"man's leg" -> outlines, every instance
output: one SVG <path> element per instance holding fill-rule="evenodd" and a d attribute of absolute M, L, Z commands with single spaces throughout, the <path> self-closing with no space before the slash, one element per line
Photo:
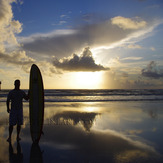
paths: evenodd
<path fill-rule="evenodd" d="M 6 140 L 9 142 L 11 142 L 11 137 L 13 130 L 13 126 L 11 124 L 9 127 L 9 138 Z"/>
<path fill-rule="evenodd" d="M 21 125 L 17 125 L 17 141 L 21 140 L 19 136 L 20 135 Z"/>

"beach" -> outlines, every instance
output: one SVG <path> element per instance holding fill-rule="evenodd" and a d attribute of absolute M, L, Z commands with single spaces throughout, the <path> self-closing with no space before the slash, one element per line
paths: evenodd
<path fill-rule="evenodd" d="M 75 95 L 73 90 L 67 93 L 71 93 L 71 97 L 60 91 L 56 91 L 55 94 L 58 97 L 53 98 L 54 92 L 49 90 L 45 94 L 45 103 L 44 124 L 43 129 L 44 135 L 42 135 L 39 144 L 32 144 L 30 133 L 29 116 L 29 107 L 28 102 L 24 102 L 24 124 L 21 131 L 21 141 L 17 144 L 16 137 L 16 126 L 14 130 L 11 144 L 6 141 L 8 136 L 8 114 L 6 110 L 5 95 L 1 92 L 0 109 L 0 162 L 13 162 L 18 160 L 24 162 L 85 162 L 117 162 L 115 163 L 124 162 L 163 162 L 163 143 L 162 139 L 163 131 L 163 112 L 162 107 L 163 105 L 162 94 L 157 94 L 155 98 L 152 94 L 149 98 L 154 100 L 134 100 L 124 100 L 120 97 L 121 100 L 106 100 L 109 96 L 107 91 L 107 98 L 106 95 L 106 91 L 104 96 L 98 93 L 100 98 L 97 98 L 97 91 L 95 98 L 95 93 L 85 91 L 85 94 L 79 95 L 82 91 L 78 91 Z M 126 96 L 125 99 L 129 99 L 130 97 Z M 95 100 L 94 99 L 100 99 L 102 101 Z M 58 99 L 62 99 L 61 103 Z M 115 97 L 120 96 L 120 93 Z"/>

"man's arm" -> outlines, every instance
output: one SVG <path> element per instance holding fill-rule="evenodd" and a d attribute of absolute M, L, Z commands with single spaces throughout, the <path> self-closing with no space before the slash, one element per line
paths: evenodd
<path fill-rule="evenodd" d="M 9 106 L 10 102 L 10 100 L 8 98 L 6 102 L 7 108 L 7 112 L 9 113 L 11 111 Z"/>

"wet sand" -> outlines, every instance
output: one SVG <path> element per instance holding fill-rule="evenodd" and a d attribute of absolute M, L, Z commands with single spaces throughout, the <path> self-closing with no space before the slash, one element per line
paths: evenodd
<path fill-rule="evenodd" d="M 11 145 L 6 141 L 8 136 L 8 114 L 6 111 L 5 103 L 1 102 L 0 117 L 0 162 L 49 162 L 116 162 L 163 162 L 163 143 L 162 139 L 163 131 L 163 112 L 162 108 L 163 102 L 158 101 L 156 102 L 103 102 L 61 103 L 45 103 L 44 129 L 43 127 L 44 134 L 41 138 L 39 145 L 33 144 L 30 137 L 28 103 L 24 103 L 24 125 L 22 126 L 21 135 L 22 140 L 18 144 L 16 141 L 16 127 L 14 130 Z"/>

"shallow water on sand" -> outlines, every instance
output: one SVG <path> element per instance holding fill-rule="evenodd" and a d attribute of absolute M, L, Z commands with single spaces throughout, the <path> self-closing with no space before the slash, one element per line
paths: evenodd
<path fill-rule="evenodd" d="M 8 134 L 8 114 L 6 111 L 6 107 L 4 102 L 0 102 L 0 162 L 49 162 L 117 162 L 115 163 L 124 162 L 163 162 L 163 142 L 162 138 L 163 132 L 163 108 L 162 110 L 163 102 L 161 101 L 132 101 L 128 102 L 65 102 L 61 103 L 53 102 L 45 102 L 45 108 L 44 125 L 43 129 L 44 133 L 41 138 L 39 145 L 33 144 L 30 136 L 28 103 L 24 103 L 24 125 L 22 126 L 21 135 L 22 140 L 18 144 L 16 141 L 16 127 L 14 130 L 12 137 L 12 143 L 10 144 L 6 141 Z"/>

